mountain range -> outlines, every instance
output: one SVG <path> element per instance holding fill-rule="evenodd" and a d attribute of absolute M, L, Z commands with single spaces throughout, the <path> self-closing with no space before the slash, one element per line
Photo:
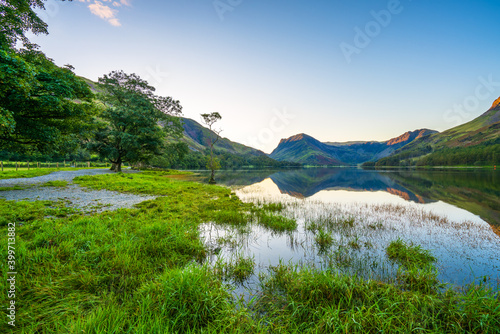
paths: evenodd
<path fill-rule="evenodd" d="M 277 147 L 269 155 L 257 149 L 232 141 L 227 138 L 220 138 L 214 146 L 219 158 L 224 163 L 222 167 L 253 165 L 278 167 L 303 165 L 324 166 L 344 165 L 385 166 L 418 165 L 464 165 L 500 163 L 500 96 L 492 105 L 488 111 L 471 121 L 442 132 L 426 129 L 420 129 L 406 132 L 399 136 L 382 142 L 378 141 L 321 142 L 310 135 L 302 133 L 281 140 Z M 194 165 L 183 165 L 179 167 L 196 168 L 204 165 L 202 156 L 206 154 L 209 143 L 209 138 L 215 138 L 215 133 L 192 119 L 182 118 L 184 132 L 181 139 L 189 148 Z M 98 85 L 90 80 L 83 78 L 90 86 L 94 92 L 100 92 Z"/>
<path fill-rule="evenodd" d="M 436 133 L 437 131 L 426 129 L 418 130 L 407 132 L 398 137 L 382 142 L 370 141 L 360 142 L 333 143 L 329 142 L 323 143 L 308 135 L 304 134 L 299 134 L 286 139 L 282 139 L 277 148 L 270 155 L 270 157 L 279 161 L 285 161 L 296 162 L 308 165 L 356 165 L 367 161 L 380 159 L 391 155 L 398 149 L 420 138 Z"/>
<path fill-rule="evenodd" d="M 392 166 L 401 164 L 401 163 L 413 165 L 454 165 L 461 164 L 466 165 L 490 163 L 496 164 L 500 159 L 500 98 L 494 102 L 489 110 L 471 121 L 439 133 L 435 133 L 418 139 L 399 149 L 392 155 L 376 162 L 376 166 Z"/>
<path fill-rule="evenodd" d="M 500 160 L 500 98 L 495 101 L 490 109 L 475 119 L 466 123 L 442 132 L 427 129 L 423 129 L 407 132 L 398 137 L 382 142 L 371 141 L 363 142 L 347 142 L 343 143 L 331 142 L 321 142 L 311 136 L 303 133 L 281 140 L 278 146 L 269 156 L 279 161 L 287 161 L 300 163 L 306 165 L 355 165 L 362 164 L 370 166 L 430 165 L 437 164 L 448 165 L 467 164 L 487 164 Z"/>

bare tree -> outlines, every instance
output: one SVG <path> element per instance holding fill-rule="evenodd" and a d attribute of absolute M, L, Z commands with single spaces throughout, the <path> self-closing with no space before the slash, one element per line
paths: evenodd
<path fill-rule="evenodd" d="M 210 148 L 210 156 L 207 163 L 207 168 L 211 170 L 211 176 L 209 180 L 209 184 L 216 184 L 215 177 L 215 171 L 221 167 L 217 159 L 214 155 L 213 148 L 216 143 L 220 138 L 220 134 L 223 130 L 217 130 L 213 128 L 213 125 L 222 118 L 218 112 L 214 112 L 209 114 L 201 114 L 204 124 L 209 128 L 210 132 L 208 138 L 208 144 Z M 215 138 L 213 138 L 212 134 L 215 134 Z"/>

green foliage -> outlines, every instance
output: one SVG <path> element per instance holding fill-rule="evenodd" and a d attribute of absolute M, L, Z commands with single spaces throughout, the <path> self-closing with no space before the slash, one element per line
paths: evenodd
<path fill-rule="evenodd" d="M 169 97 L 160 97 L 153 94 L 156 89 L 135 74 L 127 74 L 122 71 L 114 71 L 98 79 L 102 93 L 98 96 L 104 104 L 99 115 L 100 121 L 95 136 L 89 145 L 89 149 L 98 153 L 102 158 L 107 159 L 116 166 L 116 171 L 121 171 L 122 162 L 132 162 L 147 161 L 153 157 L 162 154 L 166 136 L 171 135 L 175 136 L 180 134 L 182 128 L 178 117 L 182 108 L 178 102 Z"/>
<path fill-rule="evenodd" d="M 500 329 L 500 309 L 498 305 L 499 295 L 484 287 L 474 286 L 461 293 L 450 290 L 428 293 L 418 290 L 403 291 L 394 285 L 352 277 L 337 273 L 305 268 L 295 268 L 281 264 L 271 268 L 269 275 L 262 283 L 263 293 L 253 304 L 259 321 L 267 321 L 267 332 L 278 333 L 416 333 L 497 333 Z"/>
<path fill-rule="evenodd" d="M 232 306 L 230 302 L 229 294 L 220 281 L 213 276 L 206 266 L 202 267 L 193 264 L 185 267 L 166 271 L 153 282 L 145 284 L 138 289 L 136 295 L 140 308 L 155 315 L 158 319 L 164 319 L 165 325 L 173 331 L 185 332 L 189 330 L 199 330 L 222 317 L 232 313 Z"/>
<path fill-rule="evenodd" d="M 332 234 L 325 230 L 321 228 L 318 231 L 316 237 L 315 235 L 315 240 L 318 245 L 319 245 L 320 249 L 325 249 L 329 247 L 333 244 L 333 239 Z"/>
<path fill-rule="evenodd" d="M 301 165 L 297 163 L 291 163 L 284 161 L 277 161 L 266 156 L 242 155 L 225 151 L 214 150 L 214 154 L 220 164 L 220 169 L 255 168 L 253 169 L 269 168 L 300 167 Z M 207 168 L 206 164 L 209 153 L 208 150 L 204 152 L 200 152 L 190 151 L 184 156 L 182 160 L 175 159 L 167 160 L 152 160 L 152 165 L 155 166 L 165 168 L 190 169 L 203 169 Z"/>
<path fill-rule="evenodd" d="M 416 163 L 417 166 L 452 166 L 463 165 L 474 166 L 474 165 L 487 166 L 500 165 L 500 139 L 496 139 L 496 144 L 489 144 L 487 143 L 471 147 L 450 148 L 441 150 L 432 154 L 426 156 L 420 159 Z"/>
<path fill-rule="evenodd" d="M 89 130 L 93 111 L 92 94 L 86 83 L 77 77 L 68 68 L 61 68 L 57 66 L 41 52 L 24 50 L 18 52 L 8 49 L 0 48 L 0 104 L 0 149 L 8 150 L 12 152 L 67 152 L 75 149 Z"/>
<path fill-rule="evenodd" d="M 233 280 L 237 282 L 242 282 L 250 277 L 254 273 L 255 263 L 254 258 L 246 258 L 240 255 L 233 260 L 229 262 L 224 262 L 224 258 L 219 258 L 213 267 L 214 274 L 222 279 L 227 280 Z"/>
<path fill-rule="evenodd" d="M 29 31 L 36 35 L 39 34 L 47 34 L 47 25 L 38 17 L 34 11 L 37 8 L 44 9 L 44 0 L 5 0 L 0 3 L 0 26 L 2 27 L 0 33 L 0 47 L 5 48 L 14 48 L 17 41 L 21 41 L 28 47 L 33 47 L 24 34 Z"/>
<path fill-rule="evenodd" d="M 380 160 L 375 163 L 366 163 L 362 166 L 369 167 L 385 167 L 405 165 L 428 166 L 472 166 L 476 165 L 485 166 L 489 165 L 492 166 L 500 163 L 500 139 L 495 140 L 468 147 L 441 148 L 435 151 L 427 148 L 401 152 L 397 154 Z"/>
<path fill-rule="evenodd" d="M 208 138 L 208 146 L 210 150 L 210 156 L 207 157 L 207 163 L 206 165 L 207 169 L 211 170 L 211 174 L 209 184 L 215 184 L 215 171 L 220 169 L 220 164 L 218 160 L 214 155 L 214 146 L 220 138 L 220 134 L 221 130 L 217 130 L 213 129 L 213 125 L 222 118 L 218 112 L 214 112 L 210 114 L 201 114 L 204 124 L 207 125 L 210 131 Z"/>
<path fill-rule="evenodd" d="M 429 294 L 436 294 L 442 287 L 437 277 L 438 273 L 433 265 L 437 259 L 431 255 L 430 251 L 423 249 L 418 245 L 409 244 L 399 239 L 390 243 L 386 250 L 389 259 L 401 265 L 398 271 L 396 279 L 400 287 L 405 290 L 417 291 Z"/>
<path fill-rule="evenodd" d="M 421 248 L 421 246 L 417 245 L 409 244 L 399 238 L 398 240 L 391 242 L 387 248 L 387 254 L 390 259 L 408 268 L 416 267 L 421 268 L 429 265 L 435 262 L 436 258 L 430 254 L 430 252 Z"/>
<path fill-rule="evenodd" d="M 258 211 L 257 214 L 257 219 L 258 223 L 267 228 L 273 231 L 279 232 L 292 231 L 296 230 L 298 226 L 296 220 L 288 218 L 278 215 L 271 214 L 266 212 L 262 212 Z"/>
<path fill-rule="evenodd" d="M 235 226 L 242 225 L 246 225 L 249 221 L 250 220 L 247 214 L 238 211 L 230 210 L 221 210 L 215 214 L 215 222 L 221 224 L 226 224 Z"/>
<path fill-rule="evenodd" d="M 151 158 L 149 162 L 153 166 L 170 168 L 178 163 L 183 161 L 186 156 L 189 152 L 189 148 L 187 144 L 180 142 L 178 143 L 172 143 L 166 144 L 163 150 L 161 155 Z"/>
<path fill-rule="evenodd" d="M 226 263 L 221 261 L 213 265 L 200 265 L 208 253 L 199 236 L 199 224 L 238 215 L 243 218 L 249 213 L 264 210 L 241 202 L 229 189 L 176 180 L 170 177 L 174 171 L 158 172 L 147 171 L 139 174 L 130 173 L 80 177 L 76 182 L 91 188 L 159 195 L 157 199 L 144 202 L 135 208 L 84 216 L 75 212 L 65 212 L 61 204 L 46 202 L 17 202 L 0 200 L 0 233 L 7 234 L 7 223 L 16 222 L 17 300 L 22 301 L 22 307 L 17 309 L 17 328 L 24 333 L 344 333 L 369 333 L 373 332 L 396 333 L 497 333 L 500 328 L 499 294 L 479 285 L 473 285 L 461 291 L 442 289 L 434 280 L 433 272 L 414 269 L 399 272 L 394 284 L 346 276 L 336 272 L 280 265 L 272 268 L 268 275 L 262 275 L 262 289 L 246 306 L 235 301 L 223 280 L 241 281 L 252 275 L 255 268 L 254 260 L 240 255 Z M 415 247 L 403 247 L 406 251 L 421 254 L 426 252 Z M 0 284 L 0 290 L 6 291 L 6 276 L 5 271 Z M 8 332 L 7 322 L 1 322 L 1 332 Z M 5 258 L 8 250 L 2 246 L 0 257 Z"/>

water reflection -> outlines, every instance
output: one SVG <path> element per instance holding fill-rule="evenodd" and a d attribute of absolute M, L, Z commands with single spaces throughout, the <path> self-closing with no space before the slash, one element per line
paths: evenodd
<path fill-rule="evenodd" d="M 491 227 L 500 225 L 500 191 L 496 171 L 379 171 L 343 168 L 339 169 L 316 168 L 299 170 L 246 172 L 219 172 L 218 183 L 231 186 L 243 201 L 258 204 L 276 202 L 285 203 L 285 209 L 281 214 L 298 222 L 298 229 L 292 232 L 280 233 L 266 229 L 253 221 L 244 232 L 209 222 L 201 228 L 202 237 L 210 249 L 216 249 L 211 258 L 212 263 L 221 257 L 227 260 L 242 256 L 255 259 L 257 270 L 255 275 L 244 283 L 236 292 L 247 294 L 258 287 L 258 274 L 281 262 L 312 266 L 376 279 L 390 280 L 398 269 L 387 257 L 385 251 L 390 242 L 401 238 L 430 250 L 438 258 L 439 280 L 459 285 L 486 280 L 492 287 L 498 288 L 500 281 L 500 234 L 495 235 Z M 331 247 L 324 249 L 317 243 L 317 235 L 324 232 L 329 233 L 333 239 Z"/>
<path fill-rule="evenodd" d="M 357 196 L 362 198 L 361 192 L 384 192 L 399 197 L 406 201 L 425 204 L 440 202 L 444 202 L 465 210 L 479 217 L 493 226 L 500 227 L 500 180 L 498 171 L 473 170 L 469 171 L 445 170 L 417 171 L 399 170 L 381 171 L 356 169 L 352 168 L 311 168 L 305 169 L 282 171 L 220 171 L 218 175 L 218 183 L 238 188 L 262 182 L 268 178 L 276 185 L 281 193 L 298 198 L 306 198 L 311 197 L 323 191 L 340 191 L 357 192 Z"/>

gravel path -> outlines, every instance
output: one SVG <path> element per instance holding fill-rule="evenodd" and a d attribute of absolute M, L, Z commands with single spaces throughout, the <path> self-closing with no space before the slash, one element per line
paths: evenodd
<path fill-rule="evenodd" d="M 33 186 L 22 190 L 16 190 L 0 191 L 0 198 L 17 201 L 24 200 L 34 201 L 38 200 L 65 201 L 68 206 L 80 209 L 84 212 L 98 212 L 106 210 L 115 210 L 119 208 L 129 208 L 138 203 L 156 198 L 156 196 L 149 196 L 119 193 L 119 192 L 104 190 L 93 190 L 81 187 L 74 184 L 70 184 L 65 187 L 40 187 L 40 185 L 50 181 L 64 180 L 70 183 L 75 177 L 85 175 L 95 175 L 113 173 L 105 169 L 86 169 L 88 170 L 64 171 L 55 172 L 48 175 L 31 178 L 26 178 L 8 179 L 0 180 L 0 187 L 29 186 Z M 127 173 L 133 173 L 136 171 L 127 171 Z"/>

